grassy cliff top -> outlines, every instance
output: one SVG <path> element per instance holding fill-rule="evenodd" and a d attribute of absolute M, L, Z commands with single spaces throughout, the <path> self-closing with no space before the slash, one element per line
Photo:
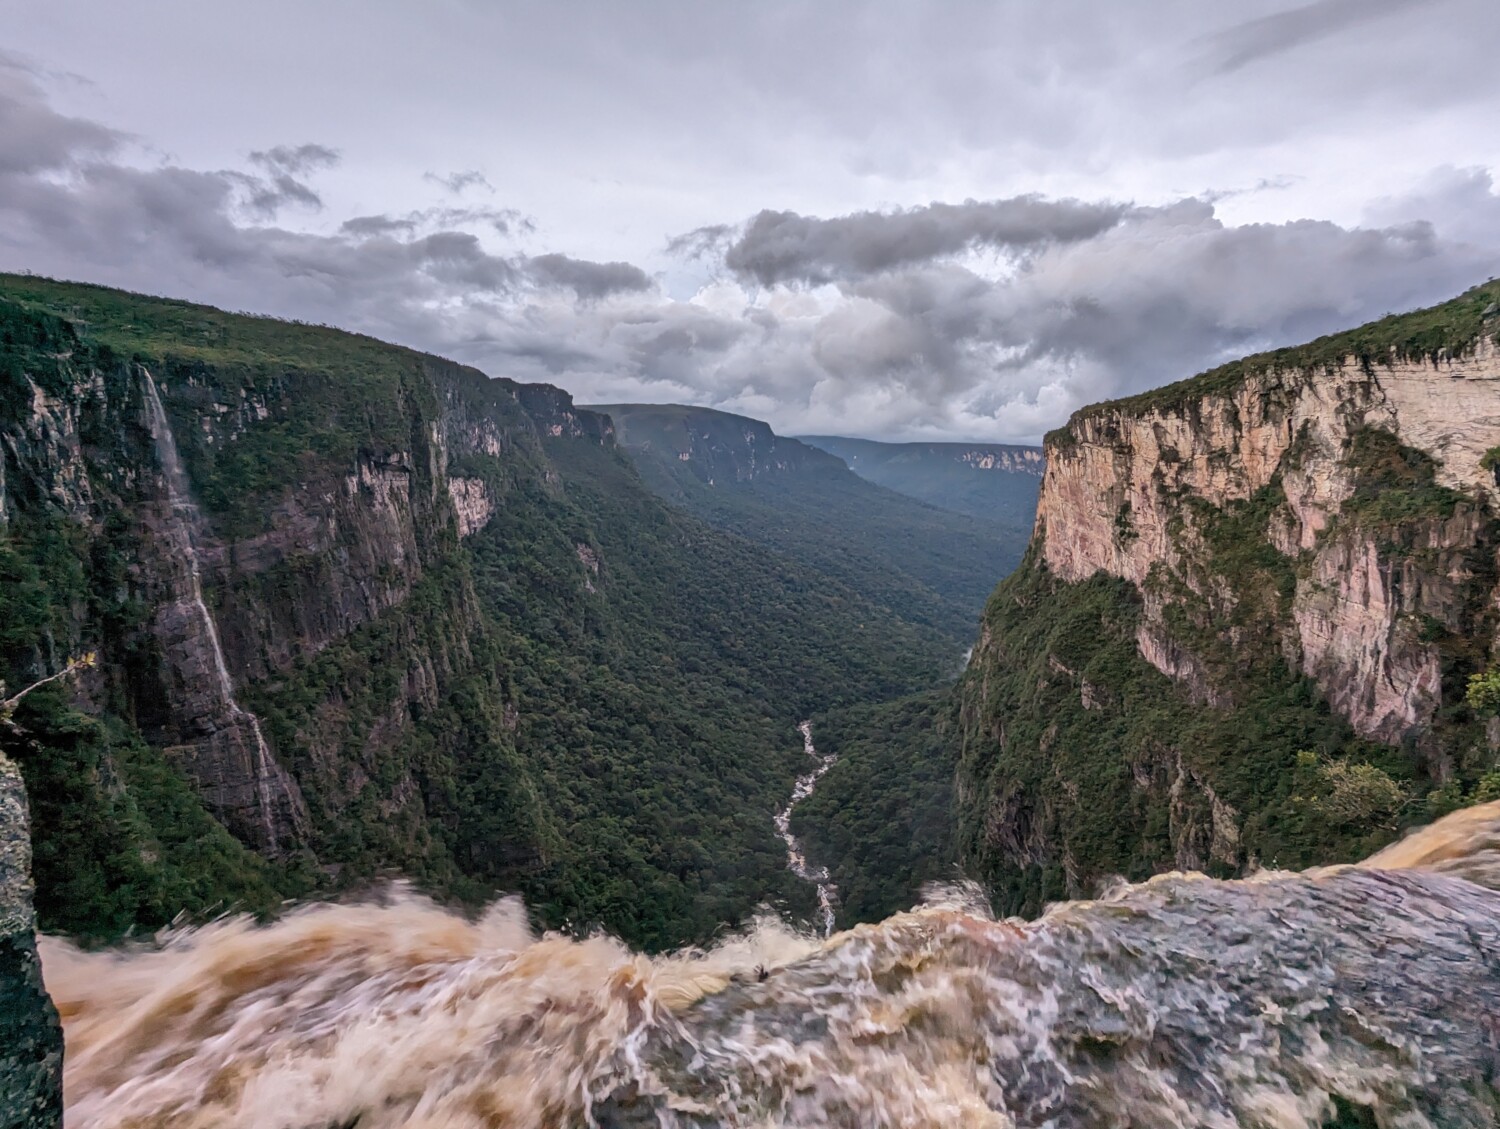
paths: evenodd
<path fill-rule="evenodd" d="M 1405 361 L 1464 355 L 1474 349 L 1483 336 L 1500 334 L 1500 281 L 1492 279 L 1444 303 L 1406 313 L 1389 315 L 1356 328 L 1321 337 L 1304 344 L 1250 355 L 1176 382 L 1128 397 L 1086 406 L 1073 413 L 1067 426 L 1047 434 L 1046 445 L 1071 442 L 1068 433 L 1074 423 L 1108 412 L 1137 415 L 1152 411 L 1168 412 L 1205 397 L 1231 392 L 1252 376 L 1275 371 L 1313 372 L 1332 368 L 1349 358 L 1366 367 Z"/>
<path fill-rule="evenodd" d="M 0 272 L 0 304 L 11 304 L 28 314 L 66 323 L 82 346 L 109 350 L 125 359 L 195 363 L 218 369 L 358 375 L 360 384 L 375 387 L 425 364 L 465 376 L 468 383 L 488 382 L 491 378 L 470 366 L 347 330 L 249 313 L 235 313 L 188 301 L 145 295 L 105 286 Z M 506 378 L 494 378 L 512 392 L 520 386 Z"/>

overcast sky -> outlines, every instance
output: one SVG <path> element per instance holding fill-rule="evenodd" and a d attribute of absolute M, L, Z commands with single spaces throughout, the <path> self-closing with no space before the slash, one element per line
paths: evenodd
<path fill-rule="evenodd" d="M 0 0 L 0 265 L 344 326 L 455 357 L 501 376 L 560 384 L 582 401 L 701 403 L 766 419 L 780 432 L 1031 441 L 1083 404 L 1175 380 L 1225 359 L 1445 298 L 1500 272 L 1500 4 L 1492 0 L 1238 0 L 1008 0 L 881 3 L 277 0 L 232 5 L 190 0 Z"/>

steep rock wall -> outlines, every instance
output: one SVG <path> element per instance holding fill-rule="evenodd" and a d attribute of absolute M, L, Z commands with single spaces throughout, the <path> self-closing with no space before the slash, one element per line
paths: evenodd
<path fill-rule="evenodd" d="M 1074 583 L 1102 571 L 1143 588 L 1167 571 L 1204 595 L 1233 601 L 1235 593 L 1206 591 L 1212 584 L 1194 571 L 1194 498 L 1220 510 L 1278 484 L 1283 497 L 1263 535 L 1290 560 L 1307 554 L 1284 637 L 1289 653 L 1361 735 L 1396 742 L 1429 724 L 1440 703 L 1438 652 L 1418 639 L 1410 621 L 1434 615 L 1458 629 L 1455 619 L 1473 570 L 1466 561 L 1487 534 L 1478 509 L 1427 526 L 1396 551 L 1384 530 L 1347 522 L 1335 532 L 1329 528 L 1357 487 L 1360 469 L 1349 460 L 1350 442 L 1365 428 L 1390 432 L 1405 446 L 1432 456 L 1437 482 L 1484 499 L 1494 487 L 1493 471 L 1481 464 L 1486 451 L 1500 445 L 1500 350 L 1485 337 L 1467 355 L 1367 363 L 1349 355 L 1327 369 L 1262 371 L 1232 390 L 1164 407 L 1108 406 L 1081 414 L 1050 444 L 1035 529 L 1048 570 Z M 1164 673 L 1193 682 L 1191 656 L 1175 653 L 1147 619 L 1140 652 Z"/>
<path fill-rule="evenodd" d="M 0 1124 L 17 1129 L 51 1129 L 61 1124 L 62 1033 L 55 1007 L 44 990 L 35 941 L 26 799 L 20 771 L 0 752 Z"/>
<path fill-rule="evenodd" d="M 479 678 L 502 711 L 504 694 L 488 654 L 493 648 L 458 544 L 484 527 L 509 490 L 556 488 L 540 445 L 544 437 L 594 444 L 610 442 L 608 420 L 576 409 L 561 391 L 490 379 L 463 366 L 379 346 L 367 372 L 311 373 L 251 356 L 123 355 L 85 343 L 67 322 L 10 309 L 4 361 L 13 369 L 0 419 L 0 533 L 29 553 L 55 541 L 61 574 L 47 578 L 52 619 L 29 646 L 2 656 L 12 679 L 43 677 L 75 655 L 97 651 L 101 661 L 79 681 L 74 701 L 88 713 L 122 718 L 189 780 L 209 811 L 242 842 L 270 858 L 314 860 L 339 812 L 360 797 L 379 813 L 392 841 L 385 854 L 430 853 L 426 806 L 413 750 L 462 742 L 466 735 L 433 736 L 422 723 L 460 686 Z M 375 645 L 400 665 L 401 677 L 349 684 Z M 507 855 L 524 866 L 538 854 L 529 847 Z"/>
<path fill-rule="evenodd" d="M 1002 889 L 1011 909 L 1080 893 L 1108 872 L 1140 876 L 1169 867 L 1235 870 L 1259 864 L 1298 865 L 1349 857 L 1479 790 L 1498 765 L 1490 730 L 1463 705 L 1467 677 L 1490 663 L 1500 621 L 1500 528 L 1494 506 L 1500 431 L 1500 285 L 1488 284 L 1434 309 L 1394 317 L 1295 349 L 1254 357 L 1133 398 L 1083 409 L 1046 441 L 1046 465 L 1029 559 L 995 594 L 959 696 L 963 747 L 957 787 L 964 855 Z"/>

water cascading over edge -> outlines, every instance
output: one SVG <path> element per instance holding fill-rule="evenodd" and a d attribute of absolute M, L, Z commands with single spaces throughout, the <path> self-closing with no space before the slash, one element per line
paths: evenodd
<path fill-rule="evenodd" d="M 248 730 L 260 831 L 265 849 L 274 856 L 281 848 L 271 784 L 278 771 L 257 716 L 238 703 L 223 651 L 217 624 L 205 602 L 198 546 L 202 517 L 193 497 L 169 420 L 152 374 L 142 366 L 143 395 L 148 426 L 165 484 L 171 516 L 163 528 L 173 553 L 184 562 L 187 587 L 185 602 L 197 623 L 211 659 L 220 711 L 233 727 Z"/>

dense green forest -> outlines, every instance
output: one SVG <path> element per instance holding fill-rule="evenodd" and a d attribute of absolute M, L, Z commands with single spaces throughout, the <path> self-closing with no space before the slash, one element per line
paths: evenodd
<path fill-rule="evenodd" d="M 441 897 L 472 903 L 519 889 L 545 925 L 602 926 L 649 948 L 703 939 L 765 902 L 806 915 L 812 893 L 788 873 L 770 819 L 804 764 L 795 722 L 826 710 L 905 696 L 951 673 L 957 655 L 951 634 L 902 616 L 842 578 L 708 525 L 653 495 L 595 417 L 545 386 L 521 386 L 359 336 L 108 290 L 13 276 L 0 279 L 0 433 L 6 438 L 0 564 L 0 675 L 14 690 L 93 650 L 99 665 L 27 696 L 0 740 L 24 772 L 32 802 L 42 927 L 101 939 L 236 907 L 269 911 L 283 898 L 346 894 L 399 874 Z M 241 705 L 259 716 L 270 749 L 306 804 L 305 826 L 289 848 L 259 854 L 230 832 L 204 785 L 236 765 L 222 757 L 222 716 L 187 710 L 184 682 L 207 663 L 167 630 L 183 600 L 182 564 L 170 561 L 160 471 L 141 403 L 146 370 L 157 380 L 202 515 L 203 599 L 215 618 Z M 457 478 L 489 500 L 488 520 L 462 536 L 448 484 Z"/>
<path fill-rule="evenodd" d="M 874 484 L 851 472 L 840 459 L 796 440 L 776 435 L 761 421 L 703 408 L 668 405 L 608 405 L 597 408 L 614 420 L 620 442 L 634 460 L 646 484 L 664 498 L 715 526 L 771 548 L 845 585 L 908 622 L 941 631 L 953 641 L 956 654 L 972 642 L 977 618 L 993 585 L 1018 563 L 1029 533 L 1030 519 L 977 518 L 926 504 Z"/>
<path fill-rule="evenodd" d="M 817 791 L 795 807 L 791 826 L 817 864 L 826 866 L 841 895 L 836 917 L 840 927 L 881 919 L 916 905 L 926 884 L 958 880 L 952 816 L 954 768 L 958 749 L 955 706 L 949 686 L 900 699 L 830 711 L 814 719 L 814 734 L 819 754 L 834 753 L 840 758 L 818 783 Z"/>

